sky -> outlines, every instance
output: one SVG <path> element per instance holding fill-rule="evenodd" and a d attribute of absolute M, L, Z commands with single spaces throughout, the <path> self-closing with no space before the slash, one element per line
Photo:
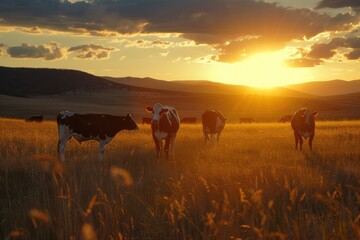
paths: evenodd
<path fill-rule="evenodd" d="M 348 80 L 360 79 L 360 0 L 170 0 L 0 0 L 0 65 L 11 67 L 55 68 L 80 70 L 99 76 L 126 77 L 148 77 L 165 80 L 207 80 L 232 84 L 265 87 L 281 86 L 311 81 L 321 81 L 337 79 Z"/>

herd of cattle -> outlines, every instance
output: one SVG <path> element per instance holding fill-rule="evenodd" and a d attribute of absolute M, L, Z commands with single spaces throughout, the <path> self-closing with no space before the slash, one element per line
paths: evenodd
<path fill-rule="evenodd" d="M 137 130 L 138 126 L 130 114 L 123 116 L 116 116 L 104 114 L 79 114 L 72 112 L 65 111 L 59 113 L 57 117 L 57 123 L 59 136 L 58 147 L 59 158 L 64 162 L 65 160 L 64 154 L 67 143 L 72 137 L 80 144 L 84 141 L 95 140 L 99 142 L 99 159 L 102 159 L 105 150 L 105 146 L 112 141 L 116 134 L 122 130 Z M 162 142 L 165 142 L 164 148 L 166 159 L 175 158 L 174 152 L 176 136 L 181 124 L 196 121 L 196 118 L 190 118 L 185 122 L 180 120 L 177 110 L 171 106 L 162 105 L 157 103 L 152 107 L 146 107 L 146 111 L 153 115 L 143 123 L 150 122 L 151 126 L 153 140 L 155 145 L 157 157 L 160 157 L 160 152 L 162 148 Z M 312 112 L 306 108 L 299 108 L 291 118 L 291 126 L 294 132 L 295 142 L 295 149 L 302 148 L 303 142 L 303 138 L 309 138 L 309 146 L 311 151 L 315 130 L 315 118 L 318 112 Z M 220 111 L 212 110 L 206 110 L 201 117 L 202 128 L 206 144 L 209 140 L 212 144 L 216 135 L 218 143 L 227 120 Z"/>

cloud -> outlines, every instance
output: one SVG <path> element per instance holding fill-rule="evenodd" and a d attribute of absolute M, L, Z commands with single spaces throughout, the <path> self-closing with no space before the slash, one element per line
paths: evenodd
<path fill-rule="evenodd" d="M 9 47 L 7 50 L 7 52 L 11 57 L 16 58 L 42 58 L 46 60 L 51 60 L 60 59 L 65 57 L 65 50 L 61 48 L 59 44 L 58 43 L 50 42 L 50 43 L 42 45 L 37 46 L 35 45 L 31 45 L 27 43 L 23 43 L 21 46 Z"/>
<path fill-rule="evenodd" d="M 323 63 L 323 61 L 318 59 L 300 58 L 296 59 L 291 59 L 285 60 L 285 64 L 289 67 L 295 68 L 306 67 L 313 67 L 317 65 L 319 65 Z"/>
<path fill-rule="evenodd" d="M 117 34 L 129 34 L 142 33 L 146 34 L 159 33 L 175 33 L 198 44 L 210 44 L 218 50 L 219 54 L 218 60 L 225 62 L 240 61 L 260 51 L 274 51 L 280 49 L 292 40 L 300 40 L 311 38 L 323 32 L 340 31 L 350 31 L 359 21 L 359 17 L 346 13 L 331 16 L 308 9 L 298 9 L 282 7 L 276 4 L 258 0 L 158 0 L 154 1 L 144 0 L 119 1 L 111 0 L 72 1 L 66 0 L 39 0 L 35 1 L 13 0 L 0 0 L 0 15 L 3 19 L 2 26 L 18 26 L 30 28 L 34 26 L 45 29 L 93 35 L 110 36 Z M 341 0 L 355 7 L 359 0 L 347 1 Z M 165 44 L 155 42 L 145 47 L 157 45 L 166 48 Z M 330 2 L 323 0 L 323 4 Z"/>
<path fill-rule="evenodd" d="M 356 49 L 354 49 L 354 50 L 347 54 L 345 54 L 345 57 L 349 60 L 359 60 L 360 58 L 360 48 Z"/>
<path fill-rule="evenodd" d="M 168 41 L 158 40 L 160 39 L 154 40 L 149 40 L 139 39 L 134 41 L 126 40 L 126 42 L 127 42 L 125 46 L 128 47 L 149 48 L 158 47 L 164 49 L 166 49 L 173 45 L 172 44 L 172 43 Z"/>
<path fill-rule="evenodd" d="M 336 55 L 342 56 L 349 60 L 360 60 L 360 37 L 351 37 L 347 38 L 343 37 L 339 37 L 332 39 L 329 43 L 313 44 L 309 50 L 303 48 L 298 50 L 301 57 L 297 59 L 291 59 L 287 60 L 288 66 L 293 67 L 310 67 L 321 64 L 325 61 L 322 60 L 332 59 Z"/>
<path fill-rule="evenodd" d="M 104 46 L 91 43 L 89 44 L 72 47 L 68 49 L 68 52 L 74 52 L 76 56 L 76 58 L 81 59 L 98 59 L 96 60 L 108 59 L 110 55 L 110 52 L 116 50 L 115 48 L 104 47 Z"/>
<path fill-rule="evenodd" d="M 360 1 L 358 0 L 321 0 L 316 7 L 317 9 L 326 8 L 341 8 L 345 7 L 360 8 Z"/>

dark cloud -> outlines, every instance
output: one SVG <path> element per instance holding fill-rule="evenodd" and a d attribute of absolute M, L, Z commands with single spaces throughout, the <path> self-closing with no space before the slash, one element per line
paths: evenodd
<path fill-rule="evenodd" d="M 289 67 L 295 68 L 306 67 L 313 67 L 317 65 L 319 65 L 323 63 L 323 61 L 318 59 L 300 58 L 298 59 L 289 59 L 285 61 L 285 64 Z"/>
<path fill-rule="evenodd" d="M 315 59 L 329 59 L 333 57 L 336 54 L 335 49 L 331 44 L 315 44 L 311 47 L 311 51 L 307 54 L 306 53 L 307 57 L 309 57 Z"/>
<path fill-rule="evenodd" d="M 105 59 L 109 58 L 110 54 L 110 52 L 115 50 L 115 48 L 111 48 L 105 47 L 101 45 L 90 43 L 91 44 L 77 46 L 69 48 L 67 52 L 73 52 L 75 53 L 77 58 L 82 59 Z"/>
<path fill-rule="evenodd" d="M 360 48 L 356 48 L 358 49 L 355 49 L 349 53 L 344 55 L 346 56 L 345 57 L 349 60 L 359 60 L 360 58 Z"/>
<path fill-rule="evenodd" d="M 341 8 L 345 7 L 360 8 L 360 1 L 358 0 L 321 0 L 316 7 L 317 9 L 326 8 Z"/>
<path fill-rule="evenodd" d="M 53 60 L 62 58 L 65 56 L 64 51 L 65 50 L 59 47 L 61 46 L 57 43 L 51 43 L 37 46 L 28 44 L 24 42 L 21 46 L 9 47 L 7 50 L 7 52 L 11 57 L 16 58 L 42 58 L 46 60 Z"/>
<path fill-rule="evenodd" d="M 298 59 L 291 59 L 287 60 L 288 66 L 293 67 L 311 67 L 317 65 L 322 64 L 324 60 L 333 58 L 336 54 L 344 56 L 347 60 L 356 60 L 360 59 L 360 37 L 352 37 L 348 38 L 342 37 L 332 39 L 329 43 L 317 44 L 313 44 L 308 52 L 306 49 L 299 49 L 299 53 L 302 57 Z"/>
<path fill-rule="evenodd" d="M 180 33 L 183 37 L 194 41 L 198 44 L 211 44 L 220 51 L 219 61 L 238 61 L 259 51 L 259 49 L 270 51 L 277 50 L 292 40 L 301 40 L 313 37 L 322 32 L 329 31 L 349 31 L 353 25 L 359 23 L 359 16 L 353 16 L 348 13 L 338 15 L 334 17 L 307 9 L 285 8 L 272 3 L 256 0 L 142 0 L 98 0 L 80 1 L 73 3 L 67 0 L 38 0 L 34 1 L 20 0 L 0 0 L 0 17 L 3 25 L 29 27 L 37 26 L 40 28 L 105 36 L 110 36 L 116 33 L 128 34 L 137 33 Z"/>

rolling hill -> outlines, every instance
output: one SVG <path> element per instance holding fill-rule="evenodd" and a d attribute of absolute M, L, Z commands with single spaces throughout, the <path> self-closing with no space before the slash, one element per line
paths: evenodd
<path fill-rule="evenodd" d="M 0 94 L 19 97 L 26 97 L 46 95 L 51 95 L 62 94 L 66 92 L 90 92 L 108 89 L 118 89 L 140 91 L 149 91 L 149 89 L 144 89 L 140 87 L 135 87 L 109 81 L 103 78 L 99 77 L 80 71 L 75 70 L 57 69 L 33 68 L 20 68 L 0 67 Z"/>
<path fill-rule="evenodd" d="M 347 81 L 341 80 L 333 80 L 329 81 L 320 81 L 304 83 L 292 85 L 285 86 L 286 88 L 314 95 L 322 96 L 341 95 L 355 93 L 360 92 L 360 80 Z"/>
<path fill-rule="evenodd" d="M 336 119 L 360 119 L 360 93 L 331 96 L 316 96 L 305 94 L 301 92 L 284 88 L 279 88 L 264 90 L 242 86 L 237 86 L 205 81 L 164 81 L 148 78 L 110 78 L 98 77 L 84 72 L 72 70 L 46 69 L 14 68 L 0 67 L 0 116 L 22 118 L 34 115 L 44 115 L 46 119 L 54 119 L 59 111 L 67 110 L 84 113 L 105 113 L 119 115 L 130 113 L 138 120 L 148 115 L 144 108 L 157 102 L 177 107 L 181 117 L 199 117 L 205 109 L 220 109 L 231 122 L 237 122 L 238 117 L 249 117 L 254 118 L 258 121 L 278 121 L 283 114 L 291 114 L 300 107 L 306 106 L 320 113 L 318 118 L 323 120 Z"/>
<path fill-rule="evenodd" d="M 133 86 L 163 90 L 184 92 L 191 93 L 216 94 L 223 94 L 230 95 L 228 94 L 239 95 L 252 95 L 271 96 L 294 97 L 314 97 L 309 94 L 305 94 L 301 92 L 294 90 L 280 87 L 268 89 L 264 89 L 245 86 L 239 85 L 233 85 L 214 82 L 203 80 L 182 80 L 168 81 L 149 78 L 121 77 L 123 78 L 102 77 L 110 81 L 117 83 Z"/>

